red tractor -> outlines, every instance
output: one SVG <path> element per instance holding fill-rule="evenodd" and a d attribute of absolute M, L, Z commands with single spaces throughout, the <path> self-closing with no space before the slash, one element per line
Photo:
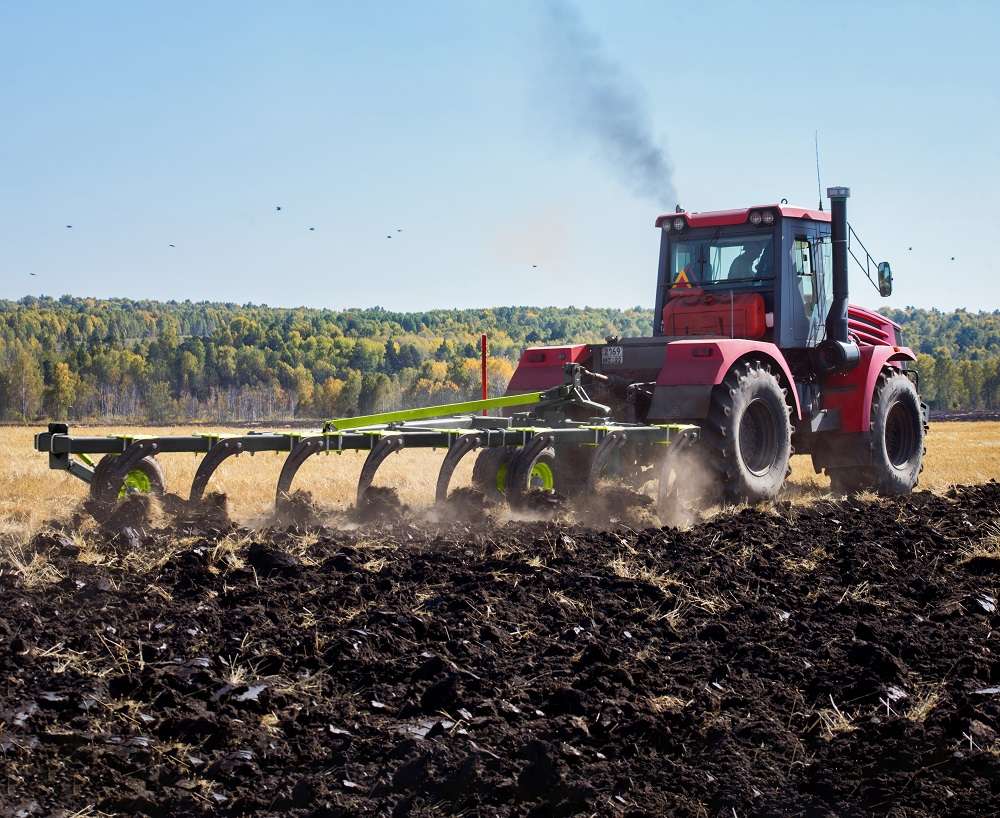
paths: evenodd
<path fill-rule="evenodd" d="M 606 404 L 617 422 L 650 425 L 685 423 L 699 427 L 698 441 L 687 452 L 697 454 L 722 502 L 752 501 L 774 498 L 784 485 L 792 452 L 811 455 L 815 471 L 828 473 L 835 492 L 870 490 L 889 495 L 911 492 L 922 468 L 928 409 L 920 400 L 914 353 L 904 345 L 900 327 L 880 314 L 848 303 L 848 257 L 855 259 L 884 297 L 892 293 L 891 269 L 886 261 L 876 265 L 846 220 L 847 187 L 829 188 L 830 212 L 778 204 L 717 212 L 677 212 L 657 218 L 661 241 L 652 337 L 609 339 L 603 344 L 526 348 L 507 390 L 512 394 L 549 388 L 564 382 L 567 364 L 580 365 L 590 399 Z M 543 451 L 540 462 L 553 476 L 548 483 L 557 490 L 576 488 L 587 469 L 577 449 Z M 673 467 L 678 487 L 689 482 L 691 462 L 675 459 Z M 481 473 L 499 453 L 483 451 Z"/>

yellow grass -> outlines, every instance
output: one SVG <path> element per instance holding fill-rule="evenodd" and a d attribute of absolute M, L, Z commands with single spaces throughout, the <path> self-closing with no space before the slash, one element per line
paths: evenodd
<path fill-rule="evenodd" d="M 67 516 L 86 498 L 88 486 L 68 473 L 48 470 L 47 455 L 32 451 L 32 439 L 41 427 L 0 427 L 0 538 L 5 530 L 36 530 L 44 521 Z M 230 458 L 214 473 L 207 490 L 224 492 L 229 498 L 231 515 L 240 522 L 253 524 L 267 517 L 273 507 L 275 489 L 285 454 L 264 453 Z M 308 459 L 297 474 L 292 489 L 305 488 L 321 506 L 346 510 L 353 502 L 365 452 L 319 454 Z M 445 450 L 404 450 L 389 457 L 379 470 L 374 484 L 395 487 L 404 503 L 415 506 L 430 506 L 433 502 L 437 475 Z M 166 475 L 167 490 L 186 498 L 201 456 L 174 454 L 158 457 Z M 183 435 L 240 432 L 238 428 L 175 427 L 141 428 L 111 427 L 79 427 L 73 431 L 81 435 L 128 434 Z M 469 454 L 457 468 L 450 486 L 469 485 L 475 456 Z"/>
<path fill-rule="evenodd" d="M 20 541 L 48 520 L 68 516 L 86 496 L 87 485 L 63 472 L 48 470 L 46 455 L 32 451 L 32 435 L 41 428 L 0 426 L 0 544 Z M 925 470 L 919 486 L 940 492 L 953 484 L 982 482 L 1000 476 L 1000 422 L 945 422 L 932 424 Z M 275 487 L 284 455 L 260 454 L 229 459 L 216 473 L 208 489 L 225 492 L 230 499 L 230 512 L 237 521 L 252 524 L 267 518 L 273 504 Z M 363 452 L 314 456 L 301 468 L 293 488 L 306 488 L 322 506 L 344 510 L 352 504 L 363 459 Z M 376 485 L 394 486 L 405 503 L 419 507 L 430 506 L 443 451 L 405 450 L 390 457 L 377 474 Z M 193 455 L 166 455 L 160 458 L 166 473 L 168 490 L 186 497 L 200 458 Z M 790 491 L 806 498 L 825 495 L 829 484 L 824 476 L 814 474 L 808 457 L 794 457 Z M 122 433 L 191 434 L 190 427 L 144 429 L 80 427 L 81 434 Z M 463 460 L 453 479 L 452 487 L 469 484 L 474 457 L 470 455 Z M 221 428 L 213 429 L 199 428 L 198 433 L 234 431 Z"/>
<path fill-rule="evenodd" d="M 981 483 L 993 479 L 1000 479 L 1000 421 L 976 422 L 937 422 L 932 424 L 927 440 L 927 453 L 918 488 L 941 492 L 951 485 Z M 818 490 L 825 491 L 829 489 L 829 481 L 824 475 L 815 475 L 808 455 L 793 458 L 791 480 L 792 488 L 801 488 L 811 493 Z"/>

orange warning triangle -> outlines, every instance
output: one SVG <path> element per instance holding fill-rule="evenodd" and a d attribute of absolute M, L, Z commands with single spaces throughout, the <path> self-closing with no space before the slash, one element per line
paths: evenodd
<path fill-rule="evenodd" d="M 686 270 L 682 269 L 673 282 L 672 287 L 686 287 L 690 288 L 692 286 L 686 274 Z"/>

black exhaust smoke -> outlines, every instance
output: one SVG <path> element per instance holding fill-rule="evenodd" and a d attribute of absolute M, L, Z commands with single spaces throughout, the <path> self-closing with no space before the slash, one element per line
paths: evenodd
<path fill-rule="evenodd" d="M 672 170 L 666 151 L 657 141 L 639 88 L 604 51 L 599 38 L 587 28 L 574 7 L 563 0 L 550 0 L 543 7 L 543 26 L 545 61 L 537 88 L 541 92 L 540 107 L 547 116 L 556 116 L 558 126 L 569 125 L 574 143 L 582 135 L 607 159 L 615 172 L 634 193 L 652 200 L 665 209 L 672 210 L 678 201 Z"/>

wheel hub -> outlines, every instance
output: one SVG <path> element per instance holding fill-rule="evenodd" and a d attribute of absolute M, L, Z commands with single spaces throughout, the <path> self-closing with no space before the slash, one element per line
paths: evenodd
<path fill-rule="evenodd" d="M 901 402 L 895 402 L 887 413 L 885 428 L 885 443 L 887 456 L 893 467 L 898 469 L 906 466 L 914 455 L 918 435 L 906 406 Z"/>
<path fill-rule="evenodd" d="M 776 445 L 775 426 L 773 412 L 767 403 L 760 399 L 755 399 L 746 407 L 740 422 L 738 443 L 740 454 L 747 469 L 757 476 L 765 475 L 774 464 L 776 455 Z"/>

